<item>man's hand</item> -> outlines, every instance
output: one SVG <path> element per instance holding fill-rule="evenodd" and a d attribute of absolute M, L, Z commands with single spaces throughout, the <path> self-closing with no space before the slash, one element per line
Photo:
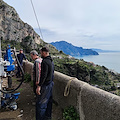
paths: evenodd
<path fill-rule="evenodd" d="M 26 61 L 27 62 L 28 62 L 27 58 Z"/>
<path fill-rule="evenodd" d="M 36 87 L 39 83 L 40 82 L 36 82 Z"/>
<path fill-rule="evenodd" d="M 40 93 L 41 87 L 39 86 L 37 86 L 36 93 L 38 95 L 42 94 Z"/>

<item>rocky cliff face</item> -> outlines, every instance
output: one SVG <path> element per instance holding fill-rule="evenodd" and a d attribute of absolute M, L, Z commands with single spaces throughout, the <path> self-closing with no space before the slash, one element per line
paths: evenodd
<path fill-rule="evenodd" d="M 42 41 L 39 35 L 35 32 L 31 26 L 26 23 L 23 22 L 19 17 L 19 16 L 14 8 L 5 3 L 3 0 L 0 0 L 0 38 L 4 40 L 14 40 L 18 42 L 23 42 L 24 40 L 27 36 L 31 36 L 33 40 L 32 41 L 32 48 L 35 49 L 36 45 L 34 44 L 39 44 L 43 45 L 44 43 L 43 39 Z"/>

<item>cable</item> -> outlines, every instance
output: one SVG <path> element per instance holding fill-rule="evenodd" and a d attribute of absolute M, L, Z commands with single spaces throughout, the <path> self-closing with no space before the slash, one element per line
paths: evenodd
<path fill-rule="evenodd" d="M 30 0 L 31 2 L 31 3 L 35 16 L 38 26 L 42 39 L 43 40 L 44 40 L 43 37 L 41 29 L 39 23 L 35 10 L 32 0 Z"/>

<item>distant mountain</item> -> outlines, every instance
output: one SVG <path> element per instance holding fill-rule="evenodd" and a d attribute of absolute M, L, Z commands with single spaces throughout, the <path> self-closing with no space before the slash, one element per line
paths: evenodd
<path fill-rule="evenodd" d="M 109 52 L 120 52 L 120 51 L 107 50 L 98 49 L 94 48 L 91 48 L 92 50 L 98 52 L 98 53 Z"/>
<path fill-rule="evenodd" d="M 58 41 L 60 42 L 55 42 L 49 43 L 56 47 L 59 51 L 63 51 L 64 53 L 72 56 L 76 56 L 89 55 L 99 55 L 97 52 L 91 49 L 83 49 L 82 47 L 78 47 L 73 45 L 72 44 L 65 41 Z"/>

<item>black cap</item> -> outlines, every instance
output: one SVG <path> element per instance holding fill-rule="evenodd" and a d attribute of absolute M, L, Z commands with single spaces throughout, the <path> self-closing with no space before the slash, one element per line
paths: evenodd
<path fill-rule="evenodd" d="M 44 47 L 40 50 L 42 51 L 49 52 L 49 49 L 46 47 Z"/>

